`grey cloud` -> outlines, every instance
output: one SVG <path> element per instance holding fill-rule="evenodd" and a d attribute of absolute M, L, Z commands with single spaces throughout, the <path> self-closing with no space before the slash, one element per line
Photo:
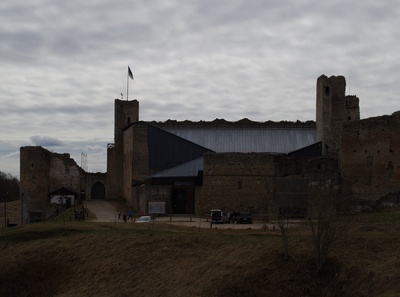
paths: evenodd
<path fill-rule="evenodd" d="M 394 0 L 380 1 L 366 0 L 361 4 L 342 0 L 327 2 L 309 0 L 283 1 L 256 0 L 252 1 L 234 0 L 229 2 L 217 0 L 194 1 L 158 0 L 145 2 L 136 0 L 83 2 L 75 0 L 68 1 L 17 0 L 3 2 L 0 14 L 0 67 L 1 85 L 0 131 L 3 141 L 16 143 L 11 151 L 18 151 L 18 145 L 26 145 L 32 135 L 41 135 L 61 141 L 60 152 L 69 152 L 79 160 L 81 151 L 88 151 L 90 166 L 104 168 L 106 144 L 113 139 L 113 100 L 123 94 L 126 99 L 127 65 L 131 66 L 136 79 L 130 82 L 129 98 L 140 100 L 140 118 L 144 120 L 212 120 L 219 117 L 234 121 L 245 117 L 254 120 L 307 120 L 315 118 L 315 80 L 320 74 L 346 76 L 348 91 L 360 97 L 361 113 L 363 117 L 391 113 L 398 108 L 399 52 L 400 8 Z M 9 159 L 0 159 L 1 164 L 9 164 Z M 0 157 L 8 155 L 1 150 Z"/>
<path fill-rule="evenodd" d="M 36 146 L 50 147 L 57 146 L 63 146 L 63 142 L 60 140 L 56 138 L 46 136 L 42 136 L 37 135 L 30 137 L 31 142 Z"/>

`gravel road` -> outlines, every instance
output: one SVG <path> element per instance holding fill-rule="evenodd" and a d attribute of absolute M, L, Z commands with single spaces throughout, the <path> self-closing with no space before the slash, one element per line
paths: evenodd
<path fill-rule="evenodd" d="M 163 222 L 169 224 L 195 227 L 206 228 L 231 229 L 261 229 L 266 227 L 271 230 L 273 229 L 273 224 L 268 224 L 256 222 L 252 224 L 213 224 L 213 226 L 210 225 L 210 222 L 203 218 L 203 219 L 194 216 L 191 220 L 190 217 L 185 217 L 171 216 L 165 215 L 167 216 L 157 217 L 155 222 Z M 97 218 L 94 222 L 113 222 L 118 221 L 118 212 L 112 204 L 105 200 L 97 199 L 93 200 L 88 200 L 84 202 L 84 207 L 88 208 L 90 212 L 95 214 Z"/>

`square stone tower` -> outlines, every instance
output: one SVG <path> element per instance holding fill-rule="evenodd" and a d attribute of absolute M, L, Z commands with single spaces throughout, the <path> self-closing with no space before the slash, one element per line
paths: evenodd
<path fill-rule="evenodd" d="M 342 129 L 345 122 L 358 120 L 360 119 L 359 106 L 359 99 L 355 96 L 345 96 L 346 82 L 344 76 L 333 76 L 329 77 L 322 75 L 317 79 L 316 102 L 316 114 L 317 136 L 317 140 L 322 142 L 322 153 L 324 156 L 337 157 L 340 149 Z"/>
<path fill-rule="evenodd" d="M 124 160 L 124 145 L 123 134 L 125 128 L 132 123 L 139 122 L 139 102 L 136 100 L 126 101 L 115 99 L 114 112 L 114 144 L 108 144 L 107 153 L 107 173 L 108 199 L 123 198 L 123 180 L 124 168 L 123 164 Z"/>

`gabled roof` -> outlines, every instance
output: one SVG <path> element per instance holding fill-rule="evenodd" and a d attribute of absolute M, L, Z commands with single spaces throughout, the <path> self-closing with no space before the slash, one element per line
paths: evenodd
<path fill-rule="evenodd" d="M 48 194 L 51 197 L 57 195 L 75 195 L 75 196 L 78 194 L 64 187 L 62 187 Z"/>
<path fill-rule="evenodd" d="M 192 127 L 170 126 L 163 126 L 162 129 L 215 152 L 237 152 L 246 153 L 250 152 L 269 153 L 288 153 L 316 143 L 316 128 L 243 128 L 221 127 Z"/>

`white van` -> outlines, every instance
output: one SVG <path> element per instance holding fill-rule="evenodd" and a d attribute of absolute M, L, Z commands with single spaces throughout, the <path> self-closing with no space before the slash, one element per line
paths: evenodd
<path fill-rule="evenodd" d="M 226 223 L 227 221 L 227 216 L 225 212 L 219 209 L 212 209 L 211 212 L 211 222 L 214 223 Z"/>

